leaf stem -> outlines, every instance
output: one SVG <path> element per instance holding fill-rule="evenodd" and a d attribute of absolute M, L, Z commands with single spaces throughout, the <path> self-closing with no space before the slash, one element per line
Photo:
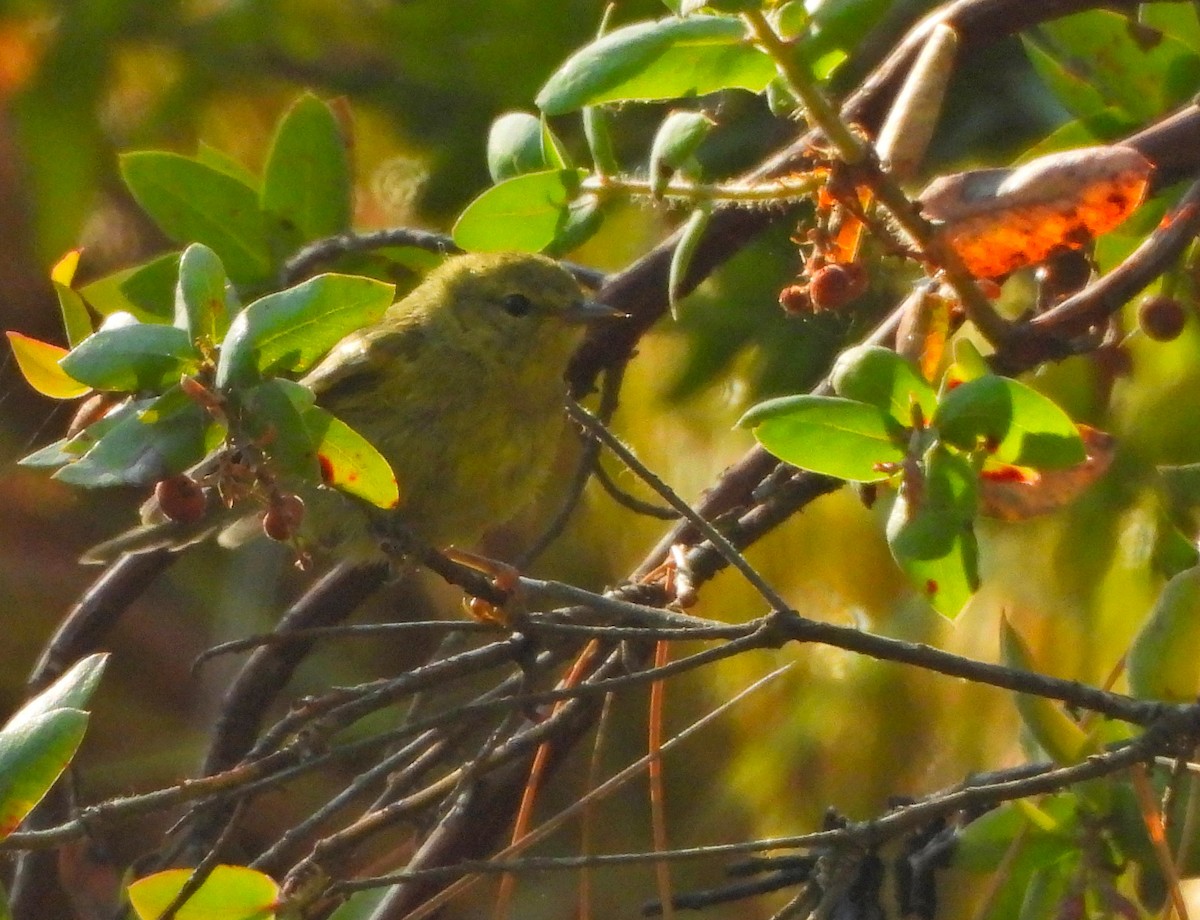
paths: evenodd
<path fill-rule="evenodd" d="M 993 308 L 956 252 L 942 239 L 935 226 L 922 216 L 917 206 L 882 168 L 872 145 L 851 130 L 791 51 L 788 44 L 777 34 L 764 14 L 757 9 L 741 14 L 755 41 L 772 59 L 789 89 L 802 104 L 809 122 L 823 133 L 835 149 L 840 160 L 855 170 L 856 177 L 867 187 L 929 262 L 941 269 L 946 282 L 954 291 L 970 319 L 990 343 L 997 346 L 1011 338 L 1011 326 Z"/>

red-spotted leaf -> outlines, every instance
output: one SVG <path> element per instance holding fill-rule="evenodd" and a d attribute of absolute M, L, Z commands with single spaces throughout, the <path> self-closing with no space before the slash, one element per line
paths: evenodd
<path fill-rule="evenodd" d="M 390 509 L 397 507 L 401 500 L 400 489 L 395 475 L 387 461 L 370 442 L 343 422 L 319 407 L 313 406 L 304 413 L 304 420 L 316 445 L 317 456 L 323 481 L 328 484 L 381 508 Z"/>

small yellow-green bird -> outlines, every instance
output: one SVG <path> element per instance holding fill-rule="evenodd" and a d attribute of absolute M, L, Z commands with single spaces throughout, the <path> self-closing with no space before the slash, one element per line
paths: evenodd
<path fill-rule="evenodd" d="M 318 554 L 364 561 L 381 557 L 384 546 L 416 539 L 436 548 L 474 543 L 486 528 L 503 523 L 532 501 L 550 471 L 565 423 L 566 366 L 587 321 L 621 315 L 587 298 L 572 275 L 555 261 L 536 254 L 466 254 L 449 258 L 407 296 L 391 306 L 379 322 L 344 338 L 302 381 L 316 393 L 318 403 L 367 438 L 390 463 L 402 495 L 397 509 L 384 511 L 329 488 L 300 487 L 305 506 L 298 542 Z M 165 520 L 152 501 L 143 510 L 144 526 L 92 549 L 84 561 L 104 562 L 121 553 L 187 545 L 231 524 L 228 516 L 190 528 Z"/>

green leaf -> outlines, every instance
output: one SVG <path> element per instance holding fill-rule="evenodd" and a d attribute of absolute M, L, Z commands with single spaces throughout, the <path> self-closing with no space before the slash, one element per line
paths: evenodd
<path fill-rule="evenodd" d="M 918 405 L 922 419 L 929 420 L 936 410 L 937 398 L 932 386 L 922 376 L 913 362 L 882 346 L 862 345 L 845 350 L 838 358 L 831 373 L 832 386 L 838 395 L 872 405 L 886 412 L 902 426 L 909 427 L 913 426 L 913 408 Z"/>
<path fill-rule="evenodd" d="M 865 36 L 892 6 L 889 0 L 815 0 L 804 4 L 811 15 L 813 36 L 804 46 L 805 56 L 814 61 L 837 48 L 848 52 L 858 48 Z"/>
<path fill-rule="evenodd" d="M 319 407 L 314 406 L 305 413 L 304 420 L 315 442 L 323 482 L 384 509 L 395 509 L 400 504 L 400 493 L 396 477 L 387 461 L 370 442 L 343 422 Z"/>
<path fill-rule="evenodd" d="M 894 558 L 920 593 L 945 617 L 956 617 L 978 586 L 978 552 L 972 526 L 977 506 L 977 487 L 975 473 L 964 459 L 937 445 L 928 451 L 921 466 L 921 481 L 917 483 L 906 481 L 892 508 L 887 525 L 888 542 Z"/>
<path fill-rule="evenodd" d="M 1145 3 L 1138 8 L 1138 25 L 1158 30 L 1190 47 L 1194 51 L 1200 52 L 1200 14 L 1193 3 Z"/>
<path fill-rule="evenodd" d="M 564 114 L 589 105 L 621 101 L 649 101 L 698 96 L 729 88 L 741 88 L 760 93 L 777 73 L 770 57 L 747 41 L 744 28 L 737 19 L 709 16 L 694 16 L 683 19 L 671 18 L 634 24 L 613 31 L 582 48 L 566 61 L 544 86 L 535 102 L 549 116 Z"/>
<path fill-rule="evenodd" d="M 10 835 L 53 785 L 75 754 L 86 730 L 89 714 L 73 708 L 59 708 L 35 714 L 15 725 L 0 729 L 0 838 Z"/>
<path fill-rule="evenodd" d="M 281 378 L 275 378 L 253 388 L 244 394 L 243 404 L 248 436 L 267 444 L 266 451 L 279 472 L 299 477 L 312 482 L 320 482 L 315 441 L 305 421 L 305 415 L 315 402 L 315 394 L 304 385 Z"/>
<path fill-rule="evenodd" d="M 995 870 L 1009 853 L 1017 836 L 1023 833 L 1026 837 L 1019 857 L 1024 864 L 1034 866 L 1050 864 L 1060 859 L 1066 850 L 1077 847 L 1078 799 L 1073 793 L 1057 793 L 1042 798 L 1039 803 L 1040 810 L 1051 818 L 1052 823 L 1032 824 L 1024 811 L 1012 803 L 1004 803 L 969 822 L 957 837 L 954 858 L 955 866 L 971 872 L 990 872 Z"/>
<path fill-rule="evenodd" d="M 891 474 L 876 468 L 881 463 L 899 463 L 904 457 L 902 429 L 881 410 L 864 403 L 833 397 L 803 395 L 769 400 L 750 409 L 738 422 L 738 426 L 751 428 L 757 440 L 770 452 L 786 462 L 803 469 L 851 481 L 872 482 L 887 480 Z"/>
<path fill-rule="evenodd" d="M 175 914 L 176 920 L 273 920 L 279 896 L 279 886 L 267 875 L 244 866 L 218 865 L 188 900 Z M 193 869 L 165 870 L 135 881 L 127 887 L 130 902 L 140 920 L 156 920 L 180 892 L 193 874 Z"/>
<path fill-rule="evenodd" d="M 552 258 L 559 259 L 581 246 L 597 232 L 602 224 L 604 215 L 602 204 L 598 196 L 589 194 L 576 197 L 568 206 L 565 218 L 560 224 L 552 241 L 543 249 L 544 253 Z"/>
<path fill-rule="evenodd" d="M 38 717 L 56 709 L 82 709 L 87 705 L 98 686 L 110 657 L 109 653 L 94 653 L 79 660 L 47 687 L 24 704 L 3 727 L 2 731 L 19 728 Z"/>
<path fill-rule="evenodd" d="M 222 260 L 229 275 L 237 284 L 254 285 L 268 281 L 274 275 L 264 216 L 255 190 L 229 175 L 194 159 L 164 151 L 142 151 L 121 155 L 120 162 L 122 175 L 134 198 L 168 236 L 179 243 L 201 242 L 212 248 Z"/>
<path fill-rule="evenodd" d="M 211 420 L 202 408 L 190 399 L 176 386 L 147 405 L 121 413 L 116 423 L 106 430 L 82 457 L 59 470 L 53 478 L 70 484 L 90 488 L 100 488 L 121 485 L 146 485 L 187 469 L 205 456 L 209 445 L 207 435 Z"/>
<path fill-rule="evenodd" d="M 546 169 L 548 165 L 543 152 L 541 120 L 537 116 L 523 112 L 508 112 L 500 116 L 492 123 L 487 140 L 487 159 L 489 171 L 494 184 L 513 177 Z"/>
<path fill-rule="evenodd" d="M 193 341 L 204 338 L 216 343 L 223 336 L 229 324 L 225 293 L 226 277 L 223 265 L 213 250 L 198 243 L 187 247 L 180 257 L 178 282 L 175 297 L 175 326 L 186 331 Z"/>
<path fill-rule="evenodd" d="M 176 327 L 136 322 L 114 328 L 103 328 L 90 336 L 62 358 L 60 365 L 71 377 L 98 390 L 130 392 L 142 390 L 158 390 L 179 380 L 181 375 L 190 372 L 196 367 L 199 357 L 187 332 Z"/>
<path fill-rule="evenodd" d="M 1042 696 L 1017 693 L 1016 704 L 1023 724 L 1043 751 L 1057 763 L 1065 765 L 1076 763 L 1085 757 L 1099 752 L 1096 745 L 1085 730 L 1063 710 L 1057 702 Z M 1038 671 L 1023 639 L 1012 626 L 1006 615 L 1001 616 L 1001 643 L 1002 661 L 1006 666 L 1032 672 Z"/>
<path fill-rule="evenodd" d="M 70 345 L 74 346 L 93 331 L 92 319 L 81 295 L 71 287 L 82 250 L 75 249 L 67 253 L 52 269 L 51 278 L 59 303 L 67 338 Z"/>
<path fill-rule="evenodd" d="M 705 205 L 694 209 L 680 231 L 680 239 L 673 252 L 668 277 L 668 299 L 672 313 L 672 318 L 677 319 L 677 302 L 693 258 L 711 219 L 712 211 L 710 206 Z"/>
<path fill-rule="evenodd" d="M 711 131 L 714 124 L 711 118 L 701 111 L 672 111 L 662 123 L 656 133 L 652 146 L 649 163 L 651 192 L 657 197 L 661 195 L 668 180 L 670 171 L 683 168 L 694 162 L 696 150 Z"/>
<path fill-rule="evenodd" d="M 1052 401 L 1028 386 L 1006 377 L 988 375 L 967 382 L 946 393 L 939 404 L 933 423 L 944 440 L 964 450 L 976 450 L 981 442 L 997 461 L 1042 469 L 1066 468 L 1086 460 L 1086 450 L 1076 427 L 1067 414 Z"/>
<path fill-rule="evenodd" d="M 1190 98 L 1200 86 L 1200 56 L 1182 42 L 1167 35 L 1151 34 L 1124 16 L 1105 10 L 1092 10 L 1043 23 L 1025 37 L 1027 49 L 1035 46 L 1042 54 L 1030 53 L 1035 67 L 1067 107 L 1077 116 L 1093 115 L 1106 106 L 1116 106 L 1139 124 L 1149 121 Z"/>
<path fill-rule="evenodd" d="M 580 181 L 587 174 L 582 170 L 548 170 L 518 176 L 504 181 L 485 191 L 470 203 L 458 218 L 453 230 L 454 242 L 464 250 L 475 252 L 508 251 L 539 252 L 552 243 L 570 220 L 569 206 L 578 193 Z"/>
<path fill-rule="evenodd" d="M 541 129 L 540 133 L 543 158 L 546 167 L 554 169 L 571 169 L 575 168 L 573 161 L 566 147 L 554 132 L 544 114 L 540 122 Z"/>
<path fill-rule="evenodd" d="M 70 439 L 62 438 L 21 458 L 18 462 L 19 465 L 31 468 L 57 468 L 78 458 L 78 454 L 66 450 Z"/>
<path fill-rule="evenodd" d="M 349 333 L 379 320 L 394 299 L 394 286 L 366 277 L 330 273 L 318 276 L 286 290 L 268 295 L 250 304 L 234 318 L 221 350 L 215 377 L 215 386 L 220 389 L 257 382 L 261 377 L 285 373 L 302 373 Z"/>
<path fill-rule="evenodd" d="M 33 389 L 50 398 L 64 400 L 76 398 L 85 394 L 90 390 L 89 386 L 73 378 L 60 365 L 61 359 L 68 354 L 67 350 L 51 343 L 47 343 L 9 330 L 6 334 L 18 366 L 23 376 Z"/>
<path fill-rule="evenodd" d="M 173 322 L 174 293 L 178 278 L 180 253 L 169 253 L 139 265 L 111 274 L 83 286 L 78 290 L 90 306 L 103 316 L 127 311 L 143 322 Z"/>
<path fill-rule="evenodd" d="M 1200 568 L 1190 568 L 1176 575 L 1167 582 L 1130 647 L 1127 657 L 1127 668 L 1130 691 L 1135 697 L 1173 702 L 1194 702 L 1200 690 Z"/>
<path fill-rule="evenodd" d="M 261 201 L 263 210 L 283 222 L 284 249 L 289 251 L 301 244 L 343 232 L 350 227 L 352 207 L 352 179 L 350 158 L 337 120 L 330 108 L 316 96 L 306 93 L 284 114 L 275 134 L 265 168 Z"/>
<path fill-rule="evenodd" d="M 602 106 L 586 106 L 582 112 L 582 117 L 586 139 L 596 172 L 602 175 L 613 175 L 620 172 L 620 166 L 616 156 L 609 126 L 608 112 Z"/>

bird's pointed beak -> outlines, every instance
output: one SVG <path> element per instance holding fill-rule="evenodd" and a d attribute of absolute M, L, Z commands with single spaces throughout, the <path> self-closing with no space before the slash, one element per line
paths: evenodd
<path fill-rule="evenodd" d="M 563 318 L 569 322 L 576 323 L 590 323 L 595 321 L 627 318 L 629 314 L 618 311 L 598 301 L 587 299 L 581 299 L 570 304 L 562 313 Z"/>

